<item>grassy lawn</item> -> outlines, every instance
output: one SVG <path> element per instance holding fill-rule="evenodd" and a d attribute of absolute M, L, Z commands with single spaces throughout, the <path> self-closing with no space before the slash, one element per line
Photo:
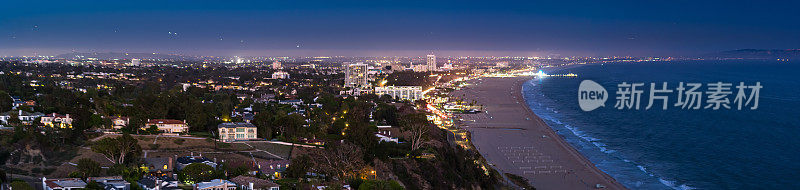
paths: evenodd
<path fill-rule="evenodd" d="M 255 148 L 258 149 L 266 151 L 284 158 L 288 158 L 291 148 L 291 147 L 286 145 L 276 144 L 264 142 L 246 142 Z M 270 155 L 262 152 L 257 153 L 259 154 L 255 153 L 253 154 L 256 155 L 268 157 L 274 157 Z"/>

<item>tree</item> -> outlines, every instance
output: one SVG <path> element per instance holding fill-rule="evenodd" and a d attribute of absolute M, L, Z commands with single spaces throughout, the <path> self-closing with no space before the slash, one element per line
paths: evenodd
<path fill-rule="evenodd" d="M 21 122 L 19 118 L 19 113 L 17 112 L 12 112 L 8 120 L 8 124 L 15 125 L 19 125 Z"/>
<path fill-rule="evenodd" d="M 390 180 L 392 181 L 372 180 L 365 180 L 358 188 L 358 190 L 403 190 L 404 188 L 396 181 Z"/>
<path fill-rule="evenodd" d="M 13 101 L 9 94 L 7 92 L 0 90 L 0 112 L 5 112 L 11 110 L 13 107 Z"/>
<path fill-rule="evenodd" d="M 255 115 L 253 120 L 252 122 L 257 128 L 258 136 L 262 138 L 269 139 L 271 139 L 273 133 L 271 124 L 273 119 L 272 114 L 271 114 L 266 111 L 261 111 Z"/>
<path fill-rule="evenodd" d="M 421 147 L 424 140 L 431 127 L 426 117 L 423 113 L 406 114 L 399 122 L 401 128 L 411 142 L 412 151 L 417 149 Z"/>
<path fill-rule="evenodd" d="M 6 172 L 4 170 L 0 170 L 0 184 L 6 183 L 8 181 Z"/>
<path fill-rule="evenodd" d="M 329 146 L 322 150 L 316 149 L 312 154 L 315 156 L 312 156 L 315 168 L 329 175 L 337 177 L 339 179 L 345 179 L 348 177 L 353 175 L 355 171 L 362 168 L 365 164 L 362 158 L 362 151 L 358 146 L 347 143 L 336 144 L 330 142 Z"/>
<path fill-rule="evenodd" d="M 133 166 L 129 167 L 121 164 L 115 164 L 108 169 L 108 173 L 111 175 L 117 175 L 122 176 L 124 180 L 129 181 L 138 181 L 146 171 L 146 170 L 143 169 L 139 167 Z"/>
<path fill-rule="evenodd" d="M 102 170 L 98 163 L 90 159 L 86 158 L 83 158 L 78 160 L 77 165 L 78 171 L 81 175 L 82 178 L 85 179 L 88 177 L 93 177 L 98 176 L 101 174 Z"/>
<path fill-rule="evenodd" d="M 278 118 L 276 121 L 275 120 L 277 129 L 281 136 L 288 139 L 296 135 L 295 133 L 298 128 L 302 127 L 305 123 L 305 118 L 302 116 L 298 114 L 291 114 L 289 115 Z"/>
<path fill-rule="evenodd" d="M 312 158 L 307 155 L 301 155 L 301 156 L 293 158 L 291 161 L 291 163 L 285 172 L 287 177 L 294 178 L 299 178 L 304 177 L 306 173 L 307 173 L 311 166 L 311 159 Z"/>
<path fill-rule="evenodd" d="M 374 135 L 377 131 L 377 127 L 361 122 L 358 122 L 346 125 L 345 135 L 345 139 L 350 142 L 363 148 L 366 150 L 370 150 L 378 144 L 378 138 Z"/>
<path fill-rule="evenodd" d="M 156 125 L 152 125 L 148 127 L 146 131 L 149 134 L 158 134 L 159 132 L 159 130 L 157 126 Z"/>
<path fill-rule="evenodd" d="M 31 185 L 23 181 L 13 181 L 11 184 L 11 188 L 15 190 L 35 190 Z"/>
<path fill-rule="evenodd" d="M 215 178 L 214 168 L 208 165 L 201 163 L 192 163 L 181 170 L 179 174 L 179 180 L 184 183 L 193 184 L 199 182 L 211 180 Z"/>
<path fill-rule="evenodd" d="M 203 105 L 199 103 L 192 107 L 196 109 L 190 109 L 186 112 L 188 112 L 186 116 L 187 122 L 187 124 L 195 130 L 205 131 L 205 127 L 207 124 L 207 116 L 203 109 Z"/>
<path fill-rule="evenodd" d="M 89 181 L 86 185 L 84 189 L 89 190 L 104 190 L 104 188 L 98 183 L 94 181 Z"/>
<path fill-rule="evenodd" d="M 395 106 L 383 103 L 379 103 L 377 107 L 375 112 L 374 113 L 374 117 L 377 122 L 383 122 L 390 125 L 395 126 L 399 123 L 397 123 L 397 119 L 396 112 L 397 114 L 397 109 Z"/>
<path fill-rule="evenodd" d="M 93 128 L 101 128 L 104 126 L 109 126 L 105 124 L 107 123 L 106 122 L 100 115 L 96 114 L 92 114 L 90 117 L 89 126 Z"/>
<path fill-rule="evenodd" d="M 127 133 L 117 138 L 106 138 L 98 141 L 91 147 L 92 151 L 99 153 L 105 156 L 106 159 L 115 164 L 122 164 L 126 163 L 126 159 L 131 160 L 141 154 L 141 148 L 138 144 L 138 140 L 137 140 Z"/>

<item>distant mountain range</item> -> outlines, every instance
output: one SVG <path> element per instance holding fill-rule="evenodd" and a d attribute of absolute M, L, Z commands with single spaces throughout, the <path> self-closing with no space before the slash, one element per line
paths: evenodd
<path fill-rule="evenodd" d="M 105 60 L 116 59 L 130 59 L 134 58 L 141 59 L 150 59 L 173 60 L 198 60 L 198 57 L 170 54 L 146 53 L 118 53 L 114 52 L 98 53 L 76 53 L 70 53 L 57 55 L 56 57 L 59 58 L 73 59 L 78 58 L 96 58 Z"/>
<path fill-rule="evenodd" d="M 701 57 L 709 59 L 720 58 L 736 58 L 759 59 L 795 59 L 800 58 L 800 49 L 773 49 L 769 50 L 765 49 L 740 49 L 738 50 L 726 51 L 720 52 L 701 55 Z"/>

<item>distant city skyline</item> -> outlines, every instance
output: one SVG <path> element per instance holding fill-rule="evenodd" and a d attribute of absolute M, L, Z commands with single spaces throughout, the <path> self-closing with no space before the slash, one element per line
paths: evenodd
<path fill-rule="evenodd" d="M 722 1 L 616 2 L 584 1 L 562 2 L 500 1 L 483 2 L 475 1 L 288 1 L 284 2 L 242 1 L 220 3 L 177 0 L 165 2 L 159 1 L 118 2 L 114 1 L 20 1 L 6 2 L 0 9 L 0 56 L 51 55 L 74 52 L 152 52 L 168 54 L 235 56 L 422 56 L 432 51 L 441 56 L 544 56 L 552 55 L 575 56 L 674 56 L 699 54 L 738 49 L 800 49 L 800 15 L 796 10 L 800 2 L 738 2 Z"/>

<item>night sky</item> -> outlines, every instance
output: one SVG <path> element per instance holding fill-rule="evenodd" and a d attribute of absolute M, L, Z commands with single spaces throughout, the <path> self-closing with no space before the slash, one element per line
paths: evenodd
<path fill-rule="evenodd" d="M 432 51 L 444 56 L 479 55 L 516 55 L 520 56 L 567 55 L 634 55 L 688 55 L 746 48 L 765 49 L 800 49 L 800 1 L 651 1 L 647 0 L 625 1 L 491 1 L 346 1 L 334 0 L 312 1 L 293 0 L 279 1 L 189 1 L 173 0 L 151 1 L 65 1 L 61 0 L 45 1 L 26 0 L 0 2 L 0 55 L 50 55 L 72 52 L 151 52 L 199 55 L 332 56 L 369 56 L 386 55 L 417 56 Z"/>

